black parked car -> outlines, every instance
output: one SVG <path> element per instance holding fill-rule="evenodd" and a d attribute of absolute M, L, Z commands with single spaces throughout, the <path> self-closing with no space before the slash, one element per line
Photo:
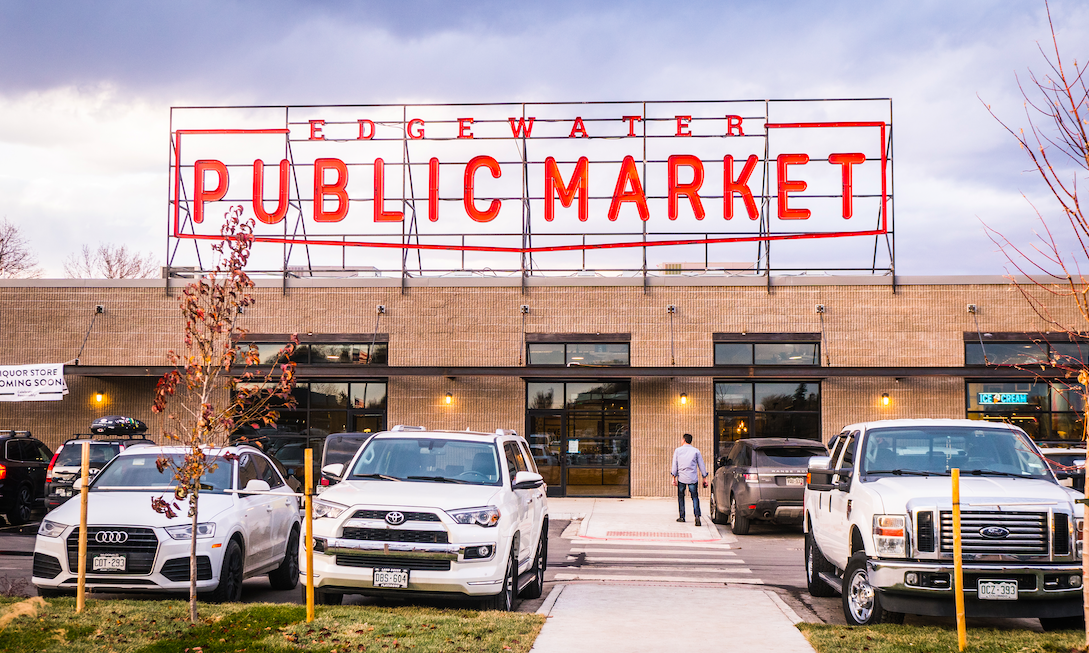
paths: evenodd
<path fill-rule="evenodd" d="M 313 470 L 315 483 L 319 477 L 320 463 L 326 437 L 326 433 L 315 434 L 281 431 L 270 428 L 257 430 L 243 427 L 231 439 L 232 444 L 246 443 L 258 447 L 284 468 L 280 470 L 284 475 L 289 485 L 301 487 L 305 480 L 305 471 L 303 467 L 305 448 L 313 448 Z"/>
<path fill-rule="evenodd" d="M 355 454 L 375 433 L 368 432 L 331 433 L 326 439 L 321 459 L 320 469 L 324 469 L 328 465 L 340 463 L 345 465 L 353 458 Z M 339 482 L 340 478 L 328 475 L 322 472 L 316 489 L 319 493 L 328 487 Z"/>
<path fill-rule="evenodd" d="M 0 430 L 0 508 L 11 525 L 22 524 L 30 520 L 32 511 L 45 498 L 46 468 L 53 454 L 49 448 L 31 435 L 30 431 Z"/>
<path fill-rule="evenodd" d="M 89 461 L 89 472 L 92 477 L 119 453 L 129 447 L 140 445 L 155 445 L 153 441 L 137 434 L 132 435 L 80 435 L 68 440 L 57 449 L 52 458 L 46 472 L 45 502 L 47 511 L 55 509 L 73 496 L 73 483 L 81 475 L 82 449 L 82 442 L 90 442 Z"/>

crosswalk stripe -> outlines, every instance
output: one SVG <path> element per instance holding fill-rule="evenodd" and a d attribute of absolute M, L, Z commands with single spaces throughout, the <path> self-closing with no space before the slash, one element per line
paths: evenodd
<path fill-rule="evenodd" d="M 730 584 L 764 584 L 762 580 L 753 578 L 723 577 L 713 579 L 678 576 L 619 575 L 593 573 L 589 574 L 583 573 L 557 573 L 555 577 L 556 581 L 586 580 L 609 581 L 635 581 L 658 582 L 699 583 Z"/>

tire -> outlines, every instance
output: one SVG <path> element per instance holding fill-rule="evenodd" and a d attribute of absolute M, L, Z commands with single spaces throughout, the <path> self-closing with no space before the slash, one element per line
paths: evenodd
<path fill-rule="evenodd" d="M 804 542 L 805 567 L 808 591 L 812 597 L 830 597 L 835 595 L 835 590 L 819 577 L 819 573 L 832 573 L 834 569 L 833 565 L 828 561 L 813 541 L 812 533 L 806 532 Z"/>
<path fill-rule="evenodd" d="M 736 497 L 731 497 L 731 503 L 730 522 L 732 525 L 732 532 L 736 535 L 743 535 L 748 534 L 751 524 L 751 520 L 747 517 L 741 514 Z"/>
<path fill-rule="evenodd" d="M 533 564 L 534 580 L 529 583 L 519 594 L 519 598 L 530 599 L 537 599 L 542 595 L 543 591 L 544 577 L 547 561 L 547 530 L 543 530 L 539 541 Z M 547 521 L 544 528 L 547 529 Z"/>
<path fill-rule="evenodd" d="M 344 595 L 341 593 L 326 591 L 315 587 L 314 593 L 315 597 L 315 604 L 320 605 L 342 605 Z"/>
<path fill-rule="evenodd" d="M 709 501 L 710 505 L 709 512 L 710 510 L 710 518 L 713 523 L 718 524 L 724 524 L 728 523 L 728 517 L 719 510 L 715 496 L 715 491 L 713 485 L 711 488 Z"/>
<path fill-rule="evenodd" d="M 241 548 L 236 540 L 232 539 L 228 543 L 225 551 L 219 579 L 219 585 L 209 594 L 209 601 L 216 603 L 237 602 L 241 600 L 244 562 Z"/>
<path fill-rule="evenodd" d="M 498 594 L 484 598 L 481 603 L 481 610 L 496 610 L 506 612 L 513 611 L 515 606 L 515 586 L 517 574 L 516 552 L 513 548 L 509 555 L 502 584 L 502 589 Z"/>
<path fill-rule="evenodd" d="M 18 487 L 13 497 L 13 501 L 6 514 L 7 519 L 10 525 L 21 525 L 26 523 L 30 520 L 33 507 L 33 492 L 31 486 L 24 484 Z"/>
<path fill-rule="evenodd" d="M 298 585 L 300 569 L 299 564 L 299 531 L 293 528 L 287 542 L 285 557 L 278 568 L 268 573 L 270 584 L 273 590 L 292 590 Z"/>
<path fill-rule="evenodd" d="M 844 574 L 842 598 L 843 612 L 848 626 L 864 626 L 884 623 L 903 624 L 904 614 L 889 612 L 882 608 L 879 595 L 869 583 L 866 571 L 867 558 L 864 552 L 854 553 L 849 561 Z"/>
<path fill-rule="evenodd" d="M 1042 629 L 1048 632 L 1063 630 L 1084 630 L 1085 626 L 1084 616 L 1071 616 L 1067 617 L 1039 618 Z"/>

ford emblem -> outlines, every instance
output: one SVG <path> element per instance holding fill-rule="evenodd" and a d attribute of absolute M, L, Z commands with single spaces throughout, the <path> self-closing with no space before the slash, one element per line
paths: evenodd
<path fill-rule="evenodd" d="M 996 539 L 1006 538 L 1010 533 L 1009 529 L 998 526 L 990 526 L 979 529 L 979 534 L 985 538 Z"/>
<path fill-rule="evenodd" d="M 396 511 L 390 511 L 385 515 L 385 520 L 388 524 L 396 526 L 402 524 L 405 520 L 405 516 L 402 512 Z"/>

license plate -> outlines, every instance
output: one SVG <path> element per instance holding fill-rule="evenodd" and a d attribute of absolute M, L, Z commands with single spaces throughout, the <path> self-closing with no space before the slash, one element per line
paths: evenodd
<path fill-rule="evenodd" d="M 93 571 L 126 571 L 126 557 L 122 554 L 102 554 L 93 557 L 92 566 Z"/>
<path fill-rule="evenodd" d="M 804 485 L 805 477 L 799 476 L 794 477 L 786 477 L 786 486 L 800 486 Z"/>
<path fill-rule="evenodd" d="M 329 486 L 325 486 L 317 485 L 315 489 L 317 494 L 320 494 L 326 490 Z"/>
<path fill-rule="evenodd" d="M 373 572 L 373 587 L 398 588 L 408 588 L 409 570 L 405 569 L 384 568 L 380 569 L 376 568 Z"/>
<path fill-rule="evenodd" d="M 1017 589 L 1018 585 L 1016 581 L 990 580 L 979 580 L 977 586 L 977 594 L 979 599 L 986 600 L 1017 600 Z"/>

